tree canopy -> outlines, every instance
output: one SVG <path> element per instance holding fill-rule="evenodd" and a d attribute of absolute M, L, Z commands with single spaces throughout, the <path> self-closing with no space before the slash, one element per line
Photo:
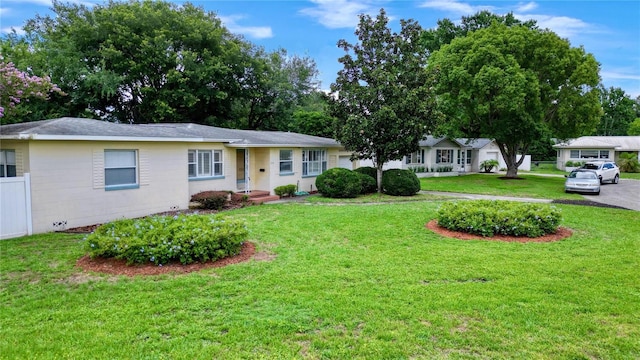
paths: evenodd
<path fill-rule="evenodd" d="M 26 37 L 8 36 L 2 39 L 3 56 L 23 70 L 29 68 L 41 76 L 48 75 L 69 97 L 51 99 L 51 109 L 72 116 L 87 116 L 125 122 L 193 122 L 226 127 L 286 130 L 288 121 L 300 99 L 317 88 L 315 63 L 309 58 L 289 55 L 283 50 L 268 53 L 228 31 L 217 16 L 189 3 L 178 5 L 166 1 L 134 0 L 123 2 L 113 0 L 92 7 L 53 0 L 53 16 L 38 16 L 26 23 Z M 25 117 L 24 121 L 41 119 Z"/>
<path fill-rule="evenodd" d="M 630 124 L 636 119 L 636 102 L 629 97 L 621 88 L 615 88 L 613 87 L 607 88 L 600 86 L 600 100 L 603 111 L 601 118 L 594 133 L 595 135 L 604 136 L 622 136 L 627 135 Z"/>
<path fill-rule="evenodd" d="M 535 29 L 524 26 L 508 26 L 496 23 L 487 28 L 468 33 L 465 37 L 456 38 L 433 53 L 429 60 L 429 70 L 438 80 L 435 90 L 438 95 L 438 107 L 448 117 L 440 125 L 440 131 L 470 137 L 488 137 L 496 140 L 507 165 L 507 177 L 516 177 L 518 167 L 525 157 L 516 160 L 517 154 L 526 154 L 533 141 L 549 133 L 564 139 L 593 132 L 602 112 L 598 96 L 599 66 L 594 57 L 582 48 L 572 48 L 567 40 L 562 39 L 551 31 Z"/>
<path fill-rule="evenodd" d="M 358 43 L 352 45 L 343 39 L 337 43 L 347 54 L 338 60 L 344 66 L 331 88 L 334 99 L 333 113 L 337 118 L 337 139 L 349 150 L 354 152 L 354 156 L 361 159 L 372 159 L 378 171 L 378 190 L 380 192 L 382 167 L 385 162 L 398 159 L 418 149 L 418 143 L 431 128 L 431 121 L 433 121 L 430 88 L 431 84 L 424 67 L 427 57 L 424 47 L 419 46 L 419 37 L 423 30 L 414 20 L 400 20 L 401 30 L 398 34 L 388 28 L 388 19 L 383 8 L 377 17 L 373 18 L 367 15 L 362 15 L 355 33 L 358 38 Z"/>

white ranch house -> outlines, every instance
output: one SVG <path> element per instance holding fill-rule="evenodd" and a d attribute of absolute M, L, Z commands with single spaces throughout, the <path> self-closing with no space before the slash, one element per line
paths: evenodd
<path fill-rule="evenodd" d="M 0 188 L 1 192 L 0 229 L 2 238 L 52 231 L 107 222 L 115 219 L 139 217 L 155 213 L 188 208 L 191 195 L 202 191 L 217 190 L 252 193 L 260 190 L 268 194 L 279 185 L 295 184 L 303 191 L 314 190 L 316 176 L 329 168 L 337 167 L 339 161 L 344 165 L 350 154 L 342 151 L 342 146 L 332 139 L 287 132 L 257 131 L 227 129 L 194 124 L 121 124 L 81 118 L 61 118 L 34 122 L 0 126 Z"/>
<path fill-rule="evenodd" d="M 491 159 L 498 160 L 499 166 L 492 170 L 495 172 L 507 166 L 495 141 L 483 138 L 476 139 L 439 137 L 427 136 L 419 144 L 419 150 L 406 156 L 402 160 L 394 161 L 385 164 L 384 169 L 394 168 L 411 169 L 417 172 L 419 177 L 434 176 L 456 175 L 460 173 L 481 171 L 480 165 L 483 161 Z M 519 169 L 529 171 L 531 166 L 530 156 L 526 154 L 525 159 Z M 369 160 L 360 160 L 359 166 L 373 166 L 373 162 Z"/>

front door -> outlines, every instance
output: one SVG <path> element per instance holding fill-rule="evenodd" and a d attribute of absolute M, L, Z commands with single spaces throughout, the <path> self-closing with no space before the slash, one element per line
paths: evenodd
<path fill-rule="evenodd" d="M 237 184 L 237 190 L 246 190 L 246 158 L 245 149 L 237 149 L 236 154 L 236 158 L 237 170 L 236 174 Z"/>

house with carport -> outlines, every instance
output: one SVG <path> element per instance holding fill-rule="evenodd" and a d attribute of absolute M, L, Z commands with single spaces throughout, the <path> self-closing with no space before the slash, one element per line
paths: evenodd
<path fill-rule="evenodd" d="M 273 188 L 294 183 L 302 191 L 315 190 L 315 177 L 327 169 L 338 166 L 338 162 L 349 156 L 336 140 L 288 132 L 242 130 L 221 128 L 195 124 L 123 124 L 89 119 L 67 117 L 63 118 L 0 126 L 0 188 L 2 192 L 1 223 L 1 236 L 5 238 L 34 233 L 40 233 L 102 223 L 121 218 L 133 218 L 167 211 L 188 209 L 191 195 L 211 190 L 273 194 Z"/>
<path fill-rule="evenodd" d="M 626 152 L 635 153 L 640 159 L 640 136 L 585 136 L 557 143 L 554 147 L 557 151 L 557 168 L 563 170 L 567 169 L 567 162 L 576 163 L 597 160 L 617 161 L 621 153 Z"/>

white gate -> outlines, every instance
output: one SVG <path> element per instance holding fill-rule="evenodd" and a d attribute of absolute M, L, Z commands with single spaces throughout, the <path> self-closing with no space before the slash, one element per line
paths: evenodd
<path fill-rule="evenodd" d="M 7 239 L 32 234 L 30 174 L 26 173 L 23 177 L 18 177 L 0 178 L 0 239 Z"/>

